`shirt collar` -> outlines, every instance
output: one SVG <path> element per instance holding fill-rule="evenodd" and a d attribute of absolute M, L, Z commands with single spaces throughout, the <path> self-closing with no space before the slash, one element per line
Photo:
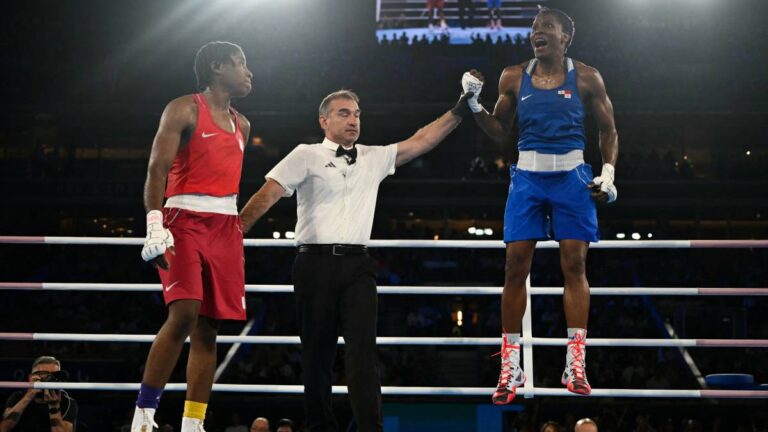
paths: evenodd
<path fill-rule="evenodd" d="M 321 144 L 326 148 L 331 150 L 336 151 L 339 146 L 341 146 L 341 144 L 336 143 L 326 137 Z"/>

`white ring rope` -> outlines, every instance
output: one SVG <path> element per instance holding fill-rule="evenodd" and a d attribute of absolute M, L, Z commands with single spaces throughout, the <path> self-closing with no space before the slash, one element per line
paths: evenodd
<path fill-rule="evenodd" d="M 659 390 L 637 389 L 593 389 L 590 397 L 624 397 L 647 398 L 768 398 L 768 390 Z M 47 389 L 121 391 L 137 391 L 140 385 L 136 383 L 73 383 L 69 382 L 49 383 L 37 382 L 33 383 L 0 381 L 0 388 L 13 388 L 24 389 L 28 388 Z M 382 394 L 389 395 L 469 396 L 486 397 L 493 392 L 494 388 L 476 387 L 410 387 L 382 386 Z M 304 394 L 303 386 L 297 385 L 255 385 L 233 384 L 213 384 L 213 391 L 220 392 L 238 392 L 279 394 Z M 563 388 L 549 388 L 533 387 L 532 392 L 537 396 L 579 397 Z M 186 391 L 186 384 L 180 383 L 170 383 L 165 386 L 165 391 Z M 346 386 L 332 386 L 333 394 L 348 394 Z M 524 396 L 526 389 L 519 388 L 516 392 Z"/>
<path fill-rule="evenodd" d="M 639 339 L 617 338 L 590 338 L 587 346 L 594 347 L 735 347 L 768 348 L 768 340 L 758 339 Z M 45 333 L 22 333 L 14 332 L 10 333 L 2 332 L 0 336 L 0 340 L 51 341 L 106 342 L 136 342 L 149 343 L 154 341 L 156 335 L 122 334 Z M 377 345 L 414 345 L 433 346 L 437 345 L 452 346 L 499 346 L 499 338 L 459 337 L 377 337 Z M 234 343 L 257 344 L 300 344 L 299 336 L 251 336 L 219 335 L 216 343 L 229 344 Z M 564 346 L 568 343 L 566 338 L 549 338 L 533 337 L 521 339 L 523 345 L 532 346 Z M 338 337 L 338 344 L 344 344 L 343 337 Z"/>
<path fill-rule="evenodd" d="M 606 249 L 676 249 L 699 248 L 768 248 L 768 240 L 606 240 L 591 244 L 589 248 Z M 0 244 L 48 244 L 71 245 L 133 245 L 138 246 L 143 244 L 144 238 L 88 237 L 16 236 L 0 236 Z M 501 240 L 371 240 L 367 245 L 371 247 L 402 248 L 445 248 L 502 249 L 506 247 Z M 292 240 L 258 239 L 244 239 L 244 247 L 296 247 L 296 242 Z M 537 243 L 537 248 L 544 249 L 552 249 L 560 247 L 556 241 L 543 241 Z"/>
<path fill-rule="evenodd" d="M 768 240 L 612 240 L 591 244 L 590 248 L 619 249 L 749 248 L 768 248 Z M 587 343 L 592 347 L 768 347 L 768 340 L 750 339 L 733 340 L 715 339 L 637 339 L 593 338 Z M 652 390 L 630 389 L 593 389 L 591 397 L 698 398 L 768 398 L 768 390 Z M 636 295 L 723 296 L 768 295 L 768 288 L 650 288 L 619 287 L 615 288 L 591 288 L 591 295 Z M 0 290 L 110 291 L 160 291 L 160 284 L 52 283 L 0 282 Z M 155 339 L 154 335 L 51 333 L 0 333 L 0 340 L 35 341 L 149 342 Z M 81 237 L 46 237 L 0 236 L 0 244 L 121 245 L 143 245 L 143 238 Z M 408 248 L 453 248 L 498 249 L 506 247 L 502 242 L 495 240 L 373 240 L 368 245 L 372 247 Z M 503 289 L 496 287 L 383 286 L 377 288 L 380 294 L 478 295 L 499 295 Z M 426 345 L 497 346 L 499 338 L 377 337 L 377 345 Z M 36 383 L 0 381 L 0 388 L 47 388 L 51 389 L 137 391 L 140 384 L 128 383 Z M 381 393 L 388 395 L 488 396 L 494 389 L 478 387 L 457 388 L 437 387 L 392 387 L 384 386 Z M 213 390 L 219 392 L 235 392 L 303 394 L 303 387 L 292 385 L 260 385 L 214 384 Z M 300 344 L 299 338 L 294 336 L 218 336 L 216 343 L 284 344 Z M 575 396 L 563 388 L 538 388 L 527 385 L 517 391 L 527 398 L 538 396 Z M 243 244 L 248 247 L 295 247 L 294 240 L 246 239 Z M 522 343 L 530 351 L 530 346 L 563 346 L 568 339 L 524 337 Z M 291 285 L 246 285 L 246 291 L 260 293 L 289 293 L 293 291 Z M 563 293 L 563 287 L 529 287 L 528 295 L 559 295 Z M 559 247 L 557 241 L 538 242 L 537 248 L 550 249 Z M 186 391 L 186 384 L 173 383 L 164 388 L 170 391 Z M 347 388 L 343 386 L 333 386 L 333 394 L 347 394 Z M 343 338 L 339 338 L 338 343 L 343 344 Z"/>
<path fill-rule="evenodd" d="M 658 287 L 649 288 L 637 287 L 590 287 L 590 294 L 599 296 L 618 295 L 691 296 L 768 296 L 768 288 L 692 288 Z M 0 282 L 0 290 L 30 290 L 116 292 L 159 292 L 162 288 L 161 284 L 141 283 L 65 283 L 43 282 Z M 419 295 L 501 295 L 502 287 L 430 286 L 377 286 L 378 294 Z M 293 293 L 293 286 L 284 284 L 246 284 L 245 291 L 251 293 Z M 533 295 L 563 295 L 564 287 L 532 287 L 529 292 Z"/>

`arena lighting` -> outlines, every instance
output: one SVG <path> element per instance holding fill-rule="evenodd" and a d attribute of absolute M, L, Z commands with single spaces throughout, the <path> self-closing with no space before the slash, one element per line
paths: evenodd
<path fill-rule="evenodd" d="M 294 239 L 295 237 L 295 233 L 291 231 L 287 231 L 286 233 L 285 231 L 285 238 L 290 239 Z"/>
<path fill-rule="evenodd" d="M 648 239 L 653 238 L 653 234 L 652 233 L 648 233 L 647 236 Z"/>
<path fill-rule="evenodd" d="M 476 230 L 477 229 L 473 226 L 468 228 L 468 233 L 471 234 L 475 234 Z"/>
<path fill-rule="evenodd" d="M 161 4 L 162 12 L 152 19 L 137 24 L 131 38 L 125 41 L 120 48 L 111 51 L 104 64 L 122 64 L 131 59 L 141 58 L 143 63 L 149 65 L 155 62 L 165 62 L 168 48 L 184 46 L 190 60 L 196 51 L 203 43 L 220 38 L 244 43 L 246 53 L 253 44 L 231 34 L 231 29 L 246 25 L 253 22 L 253 16 L 285 15 L 300 5 L 300 0 L 281 0 L 277 1 L 257 0 L 190 0 L 167 2 L 138 2 L 150 4 Z M 210 29 L 210 37 L 201 37 L 201 29 Z M 191 40 L 197 41 L 193 48 L 188 42 Z M 137 3 L 133 8 L 138 9 L 142 7 Z M 104 73 L 106 71 L 94 71 L 95 74 Z"/>
<path fill-rule="evenodd" d="M 625 239 L 626 237 L 625 233 L 617 233 L 616 236 L 617 239 Z"/>
<path fill-rule="evenodd" d="M 487 228 L 485 229 L 484 230 L 484 234 L 489 236 L 493 235 L 493 230 L 491 228 Z"/>
<path fill-rule="evenodd" d="M 633 240 L 640 240 L 641 236 L 639 233 L 632 233 L 632 236 L 631 236 Z"/>
<path fill-rule="evenodd" d="M 457 313 L 457 324 L 458 326 L 462 326 L 463 324 L 463 312 L 460 310 L 458 310 Z"/>
<path fill-rule="evenodd" d="M 750 156 L 751 155 L 751 151 L 749 150 L 747 150 L 746 153 L 747 156 Z"/>
<path fill-rule="evenodd" d="M 275 231 L 274 233 L 273 231 L 272 237 L 273 235 L 273 239 L 279 239 L 281 236 L 280 232 Z"/>
<path fill-rule="evenodd" d="M 482 229 L 478 229 L 475 231 L 475 235 L 478 236 L 483 236 L 484 234 L 483 230 Z"/>

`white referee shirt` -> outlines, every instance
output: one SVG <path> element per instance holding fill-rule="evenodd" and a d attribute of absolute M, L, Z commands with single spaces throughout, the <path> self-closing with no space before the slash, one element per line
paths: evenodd
<path fill-rule="evenodd" d="M 321 144 L 300 144 L 270 171 L 265 177 L 279 183 L 285 190 L 284 197 L 290 197 L 297 191 L 297 211 L 296 244 L 367 244 L 370 239 L 379 184 L 385 178 L 395 172 L 397 145 L 377 146 L 356 145 L 357 151 L 356 163 L 349 165 L 344 157 L 335 157 L 339 145 L 326 138 Z"/>

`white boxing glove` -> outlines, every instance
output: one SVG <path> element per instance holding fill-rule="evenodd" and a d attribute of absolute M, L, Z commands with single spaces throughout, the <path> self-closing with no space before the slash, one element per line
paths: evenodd
<path fill-rule="evenodd" d="M 152 210 L 146 214 L 147 234 L 141 254 L 144 261 L 150 261 L 164 254 L 169 249 L 173 248 L 174 244 L 174 240 L 170 230 L 163 227 L 163 216 L 161 210 Z"/>
<path fill-rule="evenodd" d="M 614 184 L 615 172 L 614 166 L 608 163 L 603 163 L 601 175 L 594 178 L 593 181 L 594 185 L 599 186 L 600 190 L 608 195 L 607 203 L 613 203 L 617 198 L 617 189 Z"/>
<path fill-rule="evenodd" d="M 461 79 L 462 88 L 464 93 L 472 92 L 473 96 L 467 100 L 468 105 L 473 113 L 477 113 L 484 110 L 478 99 L 483 86 L 483 82 L 469 72 L 465 72 Z"/>

